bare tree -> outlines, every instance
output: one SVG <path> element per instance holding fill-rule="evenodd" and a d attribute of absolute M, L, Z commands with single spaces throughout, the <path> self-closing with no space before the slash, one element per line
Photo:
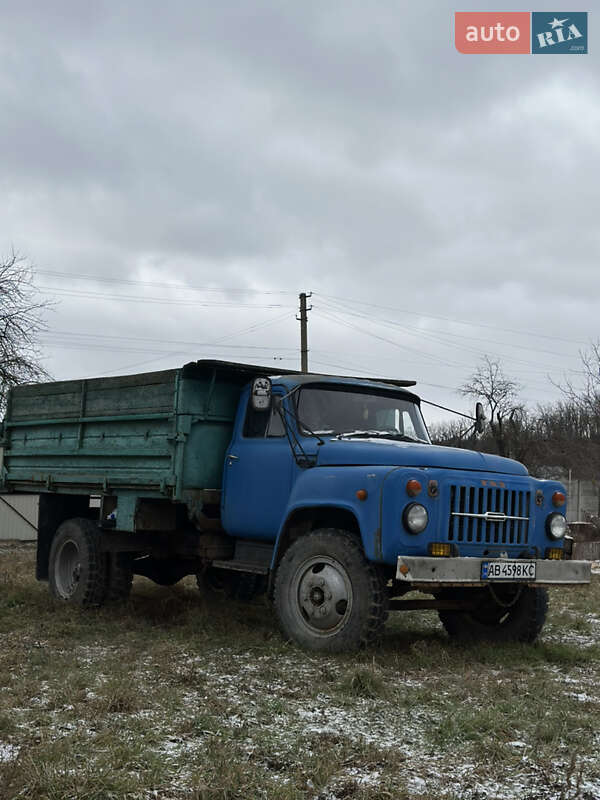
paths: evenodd
<path fill-rule="evenodd" d="M 541 410 L 539 415 L 543 439 L 554 447 L 562 457 L 562 463 L 579 477 L 596 479 L 600 470 L 600 339 L 590 343 L 589 349 L 580 351 L 581 370 L 579 372 L 580 380 L 576 383 L 566 377 L 563 383 L 554 383 L 562 392 L 565 399 Z"/>
<path fill-rule="evenodd" d="M 31 265 L 24 259 L 13 252 L 10 256 L 0 261 L 0 408 L 4 408 L 9 389 L 17 384 L 38 381 L 49 376 L 41 362 L 41 352 L 39 346 L 39 337 L 46 328 L 44 313 L 50 305 L 49 301 L 40 297 L 33 283 L 33 271 Z"/>
<path fill-rule="evenodd" d="M 439 422 L 428 427 L 431 439 L 434 444 L 453 447 L 467 447 L 464 437 L 464 433 L 465 425 L 461 422 L 454 420 Z"/>
<path fill-rule="evenodd" d="M 499 361 L 490 359 L 486 354 L 468 381 L 461 387 L 460 391 L 463 396 L 471 396 L 486 402 L 491 430 L 498 454 L 504 456 L 510 456 L 510 428 L 519 426 L 525 415 L 523 404 L 519 402 L 518 393 L 521 387 L 514 381 L 506 377 Z"/>
<path fill-rule="evenodd" d="M 590 349 L 579 353 L 582 367 L 581 374 L 583 379 L 581 387 L 576 387 L 570 380 L 566 379 L 564 384 L 554 384 L 559 388 L 570 403 L 582 410 L 595 416 L 600 416 L 600 339 L 590 343 Z"/>

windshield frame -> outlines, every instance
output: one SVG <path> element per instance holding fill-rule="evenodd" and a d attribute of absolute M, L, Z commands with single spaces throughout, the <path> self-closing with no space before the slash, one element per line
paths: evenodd
<path fill-rule="evenodd" d="M 362 439 L 370 438 L 388 441 L 405 441 L 431 445 L 431 438 L 421 411 L 419 398 L 414 394 L 396 389 L 378 386 L 358 385 L 323 382 L 301 384 L 294 392 L 293 403 L 299 434 L 306 437 L 322 436 L 340 439 L 351 439 L 353 434 Z M 389 427 L 375 427 L 366 423 L 361 429 L 345 430 L 317 427 L 313 431 L 309 426 L 310 420 L 304 421 L 302 417 L 302 399 L 304 391 L 334 392 L 347 395 L 356 395 L 370 397 L 384 397 L 398 401 L 398 411 L 408 411 L 415 435 L 404 434 L 398 429 L 393 430 Z M 405 404 L 406 408 L 402 409 L 400 404 Z"/>

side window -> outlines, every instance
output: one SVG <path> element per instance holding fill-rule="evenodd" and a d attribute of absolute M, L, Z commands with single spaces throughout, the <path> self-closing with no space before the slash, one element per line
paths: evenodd
<path fill-rule="evenodd" d="M 269 411 L 255 411 L 249 403 L 247 409 L 243 432 L 243 436 L 246 438 L 255 438 L 264 437 L 269 419 L 270 414 Z"/>
<path fill-rule="evenodd" d="M 243 432 L 244 438 L 275 438 L 285 436 L 285 430 L 280 416 L 273 407 L 270 411 L 255 411 L 249 403 L 247 410 Z"/>
<path fill-rule="evenodd" d="M 408 436 L 415 438 L 419 438 L 415 430 L 412 418 L 408 412 L 404 411 L 402 414 L 403 428 L 403 433 Z"/>
<path fill-rule="evenodd" d="M 279 413 L 273 407 L 267 431 L 267 437 L 272 438 L 285 436 L 285 430 L 281 414 Z"/>

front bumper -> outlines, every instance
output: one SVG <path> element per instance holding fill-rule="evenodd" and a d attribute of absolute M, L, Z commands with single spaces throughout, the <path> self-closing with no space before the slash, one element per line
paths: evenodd
<path fill-rule="evenodd" d="M 486 558 L 460 557 L 452 558 L 398 556 L 396 577 L 399 582 L 430 588 L 453 586 L 483 586 L 491 583 L 481 579 L 481 562 L 489 562 L 494 559 Z M 574 585 L 589 584 L 591 579 L 591 561 L 557 561 L 542 559 L 536 559 L 536 579 L 527 583 L 531 585 Z"/>

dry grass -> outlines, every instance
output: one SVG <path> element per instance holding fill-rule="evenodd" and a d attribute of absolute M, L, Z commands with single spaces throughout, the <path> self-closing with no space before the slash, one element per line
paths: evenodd
<path fill-rule="evenodd" d="M 434 613 L 411 612 L 391 619 L 381 648 L 355 656 L 316 657 L 281 641 L 270 612 L 262 603 L 246 607 L 200 595 L 191 581 L 170 589 L 156 587 L 143 579 L 136 580 L 131 601 L 125 608 L 85 612 L 55 604 L 44 585 L 34 582 L 34 550 L 2 547 L 0 555 L 0 798 L 47 800 L 130 798 L 168 800 L 339 798 L 430 800 L 434 798 L 591 800 L 600 796 L 600 579 L 586 589 L 553 591 L 550 620 L 538 645 L 457 647 L 448 641 Z"/>

